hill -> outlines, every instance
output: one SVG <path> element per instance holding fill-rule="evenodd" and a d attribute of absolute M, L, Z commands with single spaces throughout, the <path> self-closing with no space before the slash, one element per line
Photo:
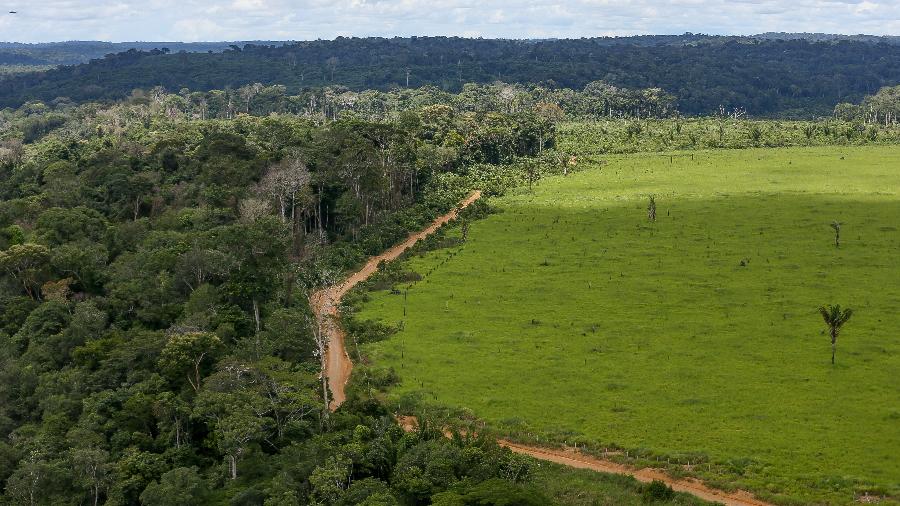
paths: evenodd
<path fill-rule="evenodd" d="M 61 42 L 37 43 L 0 42 L 0 64 L 11 55 L 18 55 L 29 58 L 37 64 L 46 65 L 73 65 L 88 62 L 93 59 L 102 58 L 109 54 L 124 52 L 132 49 L 143 51 L 166 48 L 173 52 L 218 52 L 228 49 L 233 45 L 243 46 L 251 41 L 243 41 L 195 42 L 197 43 L 152 41 L 142 42 L 62 41 Z M 257 43 L 273 45 L 280 43 L 271 41 Z"/>
<path fill-rule="evenodd" d="M 124 98 L 134 89 L 162 86 L 171 91 L 234 88 L 256 82 L 283 85 L 291 92 L 326 86 L 342 86 L 355 90 L 431 85 L 457 92 L 464 83 L 500 81 L 541 84 L 578 89 L 598 79 L 623 88 L 661 88 L 677 97 L 680 112 L 691 115 L 711 114 L 721 108 L 744 108 L 749 114 L 759 116 L 804 117 L 830 114 L 837 102 L 857 101 L 884 86 L 900 83 L 900 45 L 854 41 L 761 40 L 743 37 L 715 37 L 687 35 L 625 39 L 605 38 L 531 41 L 437 37 L 391 38 L 341 38 L 272 46 L 251 44 L 211 53 L 201 53 L 131 50 L 83 64 L 10 78 L 0 84 L 0 106 L 14 107 L 30 100 L 50 101 L 63 96 L 78 102 Z"/>

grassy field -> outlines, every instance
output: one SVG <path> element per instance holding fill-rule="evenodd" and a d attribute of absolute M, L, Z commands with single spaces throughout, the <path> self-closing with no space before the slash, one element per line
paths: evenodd
<path fill-rule="evenodd" d="M 564 506 L 632 506 L 673 505 L 699 506 L 712 504 L 685 493 L 674 493 L 672 497 L 665 500 L 653 498 L 646 493 L 647 485 L 627 476 L 599 473 L 581 469 L 575 469 L 547 462 L 535 461 L 531 482 L 556 504 Z"/>
<path fill-rule="evenodd" d="M 611 156 L 581 163 L 583 171 L 564 177 L 555 177 L 493 201 L 499 212 L 471 225 L 465 245 L 410 258 L 405 267 L 427 276 L 404 295 L 375 291 L 356 317 L 404 325 L 394 337 L 364 348 L 375 364 L 394 367 L 403 381 L 391 395 L 418 393 L 430 404 L 468 409 L 496 427 L 676 456 L 689 454 L 714 464 L 694 471 L 704 477 L 741 486 L 784 504 L 847 503 L 867 488 L 880 495 L 900 493 L 900 151 L 897 147 L 842 147 L 709 151 L 673 158 L 656 155 Z M 830 365 L 830 344 L 817 305 L 839 303 L 857 310 L 839 338 L 836 365 Z M 649 194 L 657 198 L 658 220 L 650 224 L 646 210 Z M 831 221 L 843 222 L 841 248 L 835 248 Z"/>

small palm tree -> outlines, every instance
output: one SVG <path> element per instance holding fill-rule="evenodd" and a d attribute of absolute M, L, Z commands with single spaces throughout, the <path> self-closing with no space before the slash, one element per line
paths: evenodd
<path fill-rule="evenodd" d="M 831 337 L 832 351 L 832 365 L 835 361 L 836 341 L 842 327 L 851 317 L 854 311 L 850 308 L 842 309 L 840 305 L 829 305 L 827 306 L 820 306 L 818 309 L 828 327 L 828 330 Z"/>
<path fill-rule="evenodd" d="M 840 241 L 841 223 L 837 221 L 833 221 L 830 226 L 835 232 L 835 245 L 836 247 L 840 247 Z"/>

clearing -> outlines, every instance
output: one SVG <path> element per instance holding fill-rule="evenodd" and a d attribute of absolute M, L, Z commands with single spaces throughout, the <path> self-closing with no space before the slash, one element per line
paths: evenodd
<path fill-rule="evenodd" d="M 862 493 L 898 495 L 900 486 L 900 273 L 900 150 L 895 147 L 837 147 L 694 152 L 694 158 L 636 154 L 581 161 L 583 172 L 551 179 L 492 201 L 500 212 L 472 224 L 464 246 L 436 250 L 409 259 L 404 267 L 426 275 L 422 282 L 397 285 L 407 296 L 375 291 L 356 318 L 403 324 L 397 335 L 363 349 L 377 366 L 393 367 L 403 380 L 391 395 L 418 398 L 431 405 L 468 409 L 497 428 L 514 434 L 623 447 L 650 459 L 670 457 L 705 462 L 693 472 L 713 483 L 730 483 L 777 502 L 849 502 Z M 857 310 L 838 340 L 837 365 L 830 366 L 830 344 L 816 307 L 835 302 Z M 657 198 L 657 222 L 647 220 L 648 196 Z M 841 248 L 835 248 L 831 221 L 842 222 Z"/>

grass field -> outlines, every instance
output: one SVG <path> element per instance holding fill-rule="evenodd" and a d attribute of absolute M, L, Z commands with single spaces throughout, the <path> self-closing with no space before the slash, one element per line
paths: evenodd
<path fill-rule="evenodd" d="M 647 486 L 628 476 L 599 473 L 581 469 L 575 469 L 552 463 L 535 461 L 531 482 L 556 504 L 564 506 L 632 506 L 673 505 L 699 506 L 712 504 L 685 493 L 676 493 L 669 500 L 655 500 L 644 493 Z"/>
<path fill-rule="evenodd" d="M 464 247 L 437 250 L 407 260 L 406 268 L 428 275 L 402 295 L 374 291 L 356 318 L 403 324 L 403 329 L 389 339 L 364 348 L 375 364 L 394 367 L 403 381 L 391 395 L 420 392 L 430 404 L 467 409 L 498 427 L 673 455 L 693 454 L 718 464 L 701 476 L 731 483 L 782 503 L 847 503 L 867 487 L 880 494 L 900 494 L 900 147 L 844 147 L 695 152 L 694 158 L 651 155 L 612 156 L 581 163 L 582 172 L 546 180 L 493 201 L 499 212 L 471 225 Z M 816 307 L 835 302 L 857 310 L 839 338 L 836 365 L 830 365 L 830 343 Z M 646 210 L 650 194 L 657 196 L 658 220 L 649 223 Z M 841 248 L 835 248 L 832 220 L 843 222 Z"/>

